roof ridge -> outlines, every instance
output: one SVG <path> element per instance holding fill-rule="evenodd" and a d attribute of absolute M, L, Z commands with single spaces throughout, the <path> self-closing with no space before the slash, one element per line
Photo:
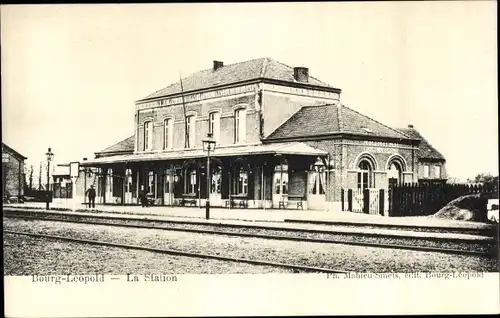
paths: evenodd
<path fill-rule="evenodd" d="M 192 75 L 204 72 L 207 72 L 214 69 L 212 68 L 206 68 L 196 71 L 195 71 L 184 77 L 180 76 L 180 79 L 184 80 L 192 76 Z M 157 90 L 149 95 L 142 99 L 146 99 L 150 97 L 148 97 L 177 84 L 180 84 L 180 80 L 177 80 L 177 81 Z M 255 61 L 261 59 L 267 59 L 264 57 L 265 58 L 260 57 L 262 58 L 257 58 L 249 60 L 237 62 L 235 63 L 223 65 L 225 66 L 229 66 L 250 62 Z"/>
<path fill-rule="evenodd" d="M 260 77 L 262 78 L 264 77 L 267 70 L 268 60 L 268 58 L 266 57 L 264 58 L 263 59 L 262 69 L 261 72 Z"/>
<path fill-rule="evenodd" d="M 268 134 L 266 138 L 270 136 L 275 132 L 289 121 L 289 120 L 303 109 L 311 106 L 308 105 L 304 106 L 303 104 L 297 111 L 293 113 L 288 117 L 278 126 L 272 131 Z"/>
<path fill-rule="evenodd" d="M 291 66 L 280 61 L 270 58 L 269 58 L 270 60 L 280 64 L 286 67 L 293 69 L 294 67 Z M 309 78 L 311 78 L 329 87 L 335 87 L 319 79 L 309 75 Z"/>
<path fill-rule="evenodd" d="M 413 139 L 415 138 L 411 136 L 406 133 L 408 131 L 412 129 L 413 128 L 405 128 L 407 127 L 403 128 L 402 128 L 397 127 L 393 128 L 408 136 Z M 418 130 L 417 132 L 421 138 L 420 133 L 418 133 Z"/>
<path fill-rule="evenodd" d="M 27 159 L 27 157 L 26 157 L 20 153 L 20 152 L 6 144 L 6 143 L 2 141 L 3 148 L 4 146 L 6 147 L 19 156 L 25 159 Z"/>
<path fill-rule="evenodd" d="M 335 106 L 335 104 L 330 104 L 326 103 L 328 104 L 312 105 L 302 105 L 297 111 L 293 113 L 288 117 L 278 126 L 272 131 L 270 132 L 266 138 L 270 136 L 280 128 L 284 125 L 302 110 L 308 108 L 326 107 L 329 106 Z"/>
<path fill-rule="evenodd" d="M 337 115 L 339 126 L 339 132 L 342 133 L 343 133 L 344 129 L 343 128 L 343 123 L 342 108 L 343 104 L 339 102 L 337 105 Z"/>
<path fill-rule="evenodd" d="M 131 138 L 135 137 L 135 133 L 130 136 L 111 145 L 105 148 L 98 152 L 96 153 L 103 153 L 107 151 L 109 149 L 117 145 L 126 141 Z"/>
<path fill-rule="evenodd" d="M 378 121 L 374 119 L 369 116 L 362 114 L 359 112 L 351 108 L 344 105 L 342 105 L 346 108 L 356 113 L 361 116 L 365 117 L 395 132 L 401 134 L 409 139 L 411 139 L 411 137 L 400 131 L 393 128 Z"/>

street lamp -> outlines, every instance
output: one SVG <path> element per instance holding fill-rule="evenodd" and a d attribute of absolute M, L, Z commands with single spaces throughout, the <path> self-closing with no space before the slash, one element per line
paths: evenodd
<path fill-rule="evenodd" d="M 207 168 L 206 172 L 207 178 L 207 189 L 206 210 L 206 219 L 210 219 L 210 204 L 209 200 L 210 196 L 210 152 L 215 150 L 215 146 L 216 142 L 212 137 L 212 133 L 208 133 L 206 139 L 203 139 L 203 150 L 208 152 L 207 153 Z"/>
<path fill-rule="evenodd" d="M 50 163 L 52 160 L 54 155 L 51 151 L 51 149 L 49 146 L 48 150 L 49 151 L 45 154 L 47 159 L 47 190 L 46 205 L 46 209 L 49 210 L 50 191 L 49 186 L 50 188 Z"/>

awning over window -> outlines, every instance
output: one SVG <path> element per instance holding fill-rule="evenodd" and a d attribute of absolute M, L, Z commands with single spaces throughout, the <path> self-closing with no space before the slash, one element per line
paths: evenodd
<path fill-rule="evenodd" d="M 211 154 L 211 156 L 218 157 L 240 156 L 247 155 L 278 154 L 305 155 L 310 156 L 325 156 L 327 152 L 316 149 L 300 142 L 292 142 L 288 143 L 278 143 L 254 145 L 236 146 L 228 146 L 217 148 Z M 184 150 L 162 152 L 131 154 L 98 158 L 81 162 L 81 166 L 94 166 L 100 164 L 115 163 L 136 162 L 159 161 L 182 159 L 202 158 L 207 156 L 207 153 L 201 149 L 182 149 Z"/>

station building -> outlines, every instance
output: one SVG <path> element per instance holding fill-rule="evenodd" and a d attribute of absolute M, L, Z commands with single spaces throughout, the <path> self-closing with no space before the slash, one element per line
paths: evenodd
<path fill-rule="evenodd" d="M 417 133 L 410 133 L 405 129 L 393 129 L 340 103 L 341 90 L 310 76 L 307 67 L 291 67 L 269 58 L 261 58 L 234 64 L 226 65 L 220 61 L 214 61 L 211 68 L 197 72 L 178 82 L 157 91 L 135 102 L 135 134 L 95 154 L 95 158 L 80 163 L 85 168 L 97 169 L 93 181 L 97 189 L 97 202 L 108 204 L 137 204 L 138 191 L 143 186 L 156 205 L 184 205 L 203 206 L 207 198 L 206 153 L 202 147 L 202 141 L 210 132 L 216 141 L 216 148 L 211 154 L 209 188 L 209 198 L 211 206 L 261 208 L 291 208 L 320 209 L 340 203 L 341 189 L 388 188 L 388 179 L 393 178 L 400 182 L 416 182 L 431 165 L 440 167 L 439 178 L 446 180 L 445 157 L 430 159 L 423 156 L 422 146 L 436 150 Z M 436 173 L 426 175 L 432 179 Z"/>

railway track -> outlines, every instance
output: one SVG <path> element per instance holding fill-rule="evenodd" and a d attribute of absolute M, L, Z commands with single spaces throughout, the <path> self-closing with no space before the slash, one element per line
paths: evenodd
<path fill-rule="evenodd" d="M 170 255 L 181 256 L 195 258 L 208 259 L 240 263 L 245 263 L 255 265 L 270 266 L 291 269 L 297 272 L 337 273 L 338 274 L 349 273 L 349 271 L 331 269 L 327 268 L 314 267 L 266 261 L 241 258 L 237 258 L 199 253 L 188 252 L 170 249 L 161 249 L 135 245 L 123 244 L 102 241 L 74 238 L 62 236 L 13 231 L 7 230 L 3 230 L 4 233 L 56 240 L 85 244 L 97 245 L 102 246 L 145 251 Z"/>
<path fill-rule="evenodd" d="M 342 221 L 322 221 L 312 220 L 290 219 L 285 219 L 284 223 L 308 224 L 338 226 L 354 228 L 378 229 L 401 230 L 408 230 L 416 232 L 426 232 L 447 233 L 464 234 L 486 236 L 496 238 L 499 236 L 499 232 L 500 226 L 497 224 L 493 224 L 480 228 L 453 227 L 447 226 L 418 225 L 398 224 L 383 224 L 359 222 L 354 223 Z"/>
<path fill-rule="evenodd" d="M 37 220 L 109 226 L 175 231 L 214 235 L 220 235 L 246 237 L 266 239 L 333 244 L 339 244 L 381 248 L 443 253 L 461 255 L 497 257 L 497 244 L 495 240 L 483 240 L 451 239 L 443 240 L 442 238 L 405 236 L 372 233 L 368 234 L 339 231 L 333 231 L 305 229 L 295 229 L 264 226 L 232 224 L 217 224 L 192 221 L 162 220 L 100 216 L 92 215 L 87 216 L 79 215 L 65 215 L 60 213 L 34 212 L 24 212 L 9 210 L 4 211 L 4 217 L 28 220 Z"/>

